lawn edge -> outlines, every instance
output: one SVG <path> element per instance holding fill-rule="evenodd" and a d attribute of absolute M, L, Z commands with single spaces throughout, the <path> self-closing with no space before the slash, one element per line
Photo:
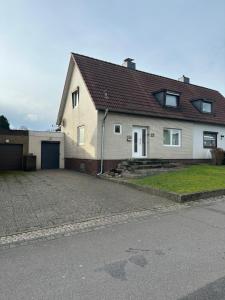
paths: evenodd
<path fill-rule="evenodd" d="M 145 186 L 136 184 L 120 178 L 111 178 L 103 175 L 98 178 L 102 179 L 121 184 L 131 187 L 137 190 L 141 191 L 154 195 L 166 198 L 173 201 L 180 203 L 197 200 L 210 198 L 211 197 L 215 197 L 225 195 L 225 188 L 223 189 L 218 189 L 214 190 L 197 192 L 193 193 L 180 194 L 173 192 L 167 191 L 160 189 L 153 188 L 149 186 Z"/>

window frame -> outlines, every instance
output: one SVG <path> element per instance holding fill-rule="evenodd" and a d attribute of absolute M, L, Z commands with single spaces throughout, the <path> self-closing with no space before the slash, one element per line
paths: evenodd
<path fill-rule="evenodd" d="M 78 126 L 77 129 L 77 145 L 80 146 L 85 145 L 85 129 L 85 125 L 80 125 L 82 126 Z M 81 134 L 80 136 L 80 130 L 83 129 L 84 130 L 83 133 L 83 142 L 80 142 L 80 138 Z"/>
<path fill-rule="evenodd" d="M 182 143 L 181 141 L 182 135 L 182 129 L 174 128 L 163 128 L 163 146 L 167 147 L 171 147 L 180 148 Z M 172 136 L 174 131 L 177 131 L 178 133 L 178 143 L 179 141 L 178 145 L 174 145 L 171 143 L 172 141 Z M 170 134 L 170 144 L 165 144 L 164 141 L 164 131 L 167 130 L 171 133 Z"/>
<path fill-rule="evenodd" d="M 174 108 L 178 108 L 179 106 L 179 100 L 180 96 L 179 94 L 174 92 L 175 93 L 168 91 L 166 91 L 164 97 L 164 106 L 167 107 Z M 166 97 L 168 96 L 172 96 L 176 97 L 176 106 L 171 105 L 167 105 L 166 102 Z"/>
<path fill-rule="evenodd" d="M 213 114 L 214 110 L 214 105 L 213 101 L 205 99 L 203 99 L 199 98 L 201 99 L 196 99 L 191 101 L 192 104 L 200 113 L 205 114 Z M 211 104 L 211 112 L 209 112 L 203 111 L 203 103 L 206 103 Z"/>
<path fill-rule="evenodd" d="M 213 110 L 213 105 L 211 101 L 207 101 L 203 100 L 201 102 L 201 112 L 205 114 L 212 114 Z M 203 110 L 203 104 L 205 103 L 212 105 L 211 106 L 211 111 L 210 112 L 204 111 Z"/>
<path fill-rule="evenodd" d="M 157 91 L 152 93 L 155 98 L 160 105 L 165 108 L 174 109 L 178 109 L 180 106 L 180 97 L 181 93 L 180 92 L 164 89 Z M 171 96 L 175 96 L 176 98 L 176 106 L 171 105 L 167 105 L 166 102 L 166 97 L 167 95 Z M 163 93 L 162 98 L 163 99 L 160 99 L 156 96 L 159 94 Z"/>
<path fill-rule="evenodd" d="M 116 135 L 122 135 L 122 125 L 118 123 L 114 123 L 116 124 L 113 124 L 113 133 Z M 120 132 L 119 133 L 115 131 L 116 126 L 119 126 L 120 128 Z"/>
<path fill-rule="evenodd" d="M 72 108 L 74 109 L 78 106 L 79 102 L 79 87 L 77 87 L 72 93 Z M 74 100 L 74 99 L 74 95 L 76 95 L 76 104 Z"/>
<path fill-rule="evenodd" d="M 218 132 L 208 131 L 203 131 L 203 148 L 206 149 L 215 149 L 217 148 L 218 140 Z M 215 136 L 215 147 L 207 146 L 205 146 L 204 141 L 204 137 L 207 133 L 209 135 L 211 134 Z"/>

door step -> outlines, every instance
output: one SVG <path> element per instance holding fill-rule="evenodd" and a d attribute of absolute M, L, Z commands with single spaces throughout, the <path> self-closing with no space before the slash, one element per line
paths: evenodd
<path fill-rule="evenodd" d="M 179 163 L 173 162 L 168 160 L 154 159 L 129 159 L 123 161 L 118 164 L 117 168 L 111 170 L 107 173 L 109 176 L 116 177 L 128 177 L 126 178 L 141 177 L 151 175 L 155 175 L 155 174 L 171 170 L 171 169 L 180 167 L 182 165 Z"/>

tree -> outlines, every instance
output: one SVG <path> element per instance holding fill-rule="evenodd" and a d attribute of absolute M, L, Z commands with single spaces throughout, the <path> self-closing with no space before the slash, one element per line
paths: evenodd
<path fill-rule="evenodd" d="M 10 125 L 6 117 L 2 115 L 0 117 L 0 129 L 5 129 L 9 130 L 10 129 Z"/>

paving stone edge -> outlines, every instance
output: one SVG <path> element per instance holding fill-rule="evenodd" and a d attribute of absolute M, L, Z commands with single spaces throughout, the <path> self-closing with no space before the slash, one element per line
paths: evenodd
<path fill-rule="evenodd" d="M 38 229 L 32 231 L 5 236 L 0 237 L 0 249 L 6 249 L 15 247 L 21 245 L 26 245 L 30 242 L 35 241 L 40 241 L 56 239 L 65 236 L 69 236 L 74 233 L 76 233 L 93 230 L 109 225 L 126 223 L 130 219 L 145 217 L 155 214 L 157 211 L 163 213 L 168 213 L 174 211 L 180 207 L 177 205 L 171 205 L 173 206 L 161 207 L 155 208 L 151 210 L 146 210 L 124 213 L 102 217 L 100 217 L 81 222 L 62 225 L 49 228 Z"/>
<path fill-rule="evenodd" d="M 218 189 L 216 190 L 199 192 L 186 194 L 179 194 L 172 192 L 165 191 L 158 189 L 153 188 L 146 186 L 140 186 L 126 180 L 108 177 L 102 175 L 98 178 L 105 180 L 129 186 L 137 190 L 138 190 L 149 193 L 149 194 L 158 196 L 163 197 L 176 202 L 181 203 L 197 200 L 210 198 L 212 197 L 216 197 L 225 195 L 225 189 Z"/>

